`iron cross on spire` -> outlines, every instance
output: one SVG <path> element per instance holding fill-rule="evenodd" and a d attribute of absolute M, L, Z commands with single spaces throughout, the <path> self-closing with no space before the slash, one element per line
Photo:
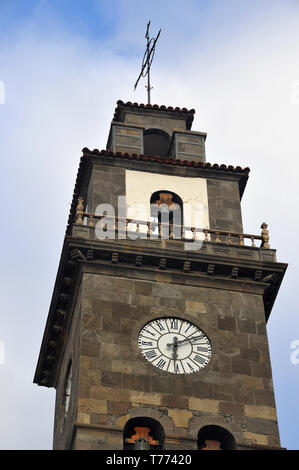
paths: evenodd
<path fill-rule="evenodd" d="M 146 51 L 145 51 L 142 63 L 141 71 L 135 84 L 134 88 L 134 92 L 141 77 L 147 76 L 147 85 L 146 85 L 148 97 L 148 104 L 150 104 L 150 93 L 152 88 L 150 85 L 150 69 L 154 56 L 155 51 L 155 47 L 161 31 L 160 29 L 155 39 L 149 37 L 149 31 L 150 21 L 148 21 L 145 37 L 147 41 Z"/>

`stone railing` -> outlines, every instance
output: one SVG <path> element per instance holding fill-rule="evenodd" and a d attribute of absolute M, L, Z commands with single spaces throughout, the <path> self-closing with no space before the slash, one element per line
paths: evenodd
<path fill-rule="evenodd" d="M 78 225 L 86 225 L 90 227 L 97 227 L 104 232 L 109 231 L 117 232 L 122 234 L 122 238 L 137 238 L 139 233 L 141 238 L 149 238 L 154 239 L 158 238 L 171 239 L 186 241 L 194 241 L 200 239 L 206 242 L 210 242 L 223 243 L 231 245 L 257 247 L 256 242 L 258 242 L 260 248 L 269 249 L 269 232 L 267 229 L 268 225 L 264 222 L 261 226 L 262 231 L 260 235 L 256 235 L 204 228 L 200 228 L 185 226 L 178 226 L 170 223 L 166 224 L 150 221 L 146 221 L 108 216 L 106 212 L 101 215 L 85 212 L 83 204 L 83 198 L 79 197 L 76 211 L 76 218 L 75 223 Z M 245 240 L 249 240 L 250 244 L 245 244 Z M 129 236 L 135 233 L 135 237 Z"/>

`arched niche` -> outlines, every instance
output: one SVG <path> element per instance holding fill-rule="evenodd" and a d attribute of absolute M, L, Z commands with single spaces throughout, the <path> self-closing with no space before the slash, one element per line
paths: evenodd
<path fill-rule="evenodd" d="M 236 450 L 236 442 L 234 436 L 226 429 L 220 426 L 214 425 L 208 425 L 201 428 L 198 433 L 198 450 Z"/>
<path fill-rule="evenodd" d="M 150 156 L 158 156 L 165 157 L 167 156 L 170 142 L 170 137 L 168 133 L 160 129 L 152 128 L 144 131 L 144 136 L 143 134 L 144 142 L 144 154 Z"/>
<path fill-rule="evenodd" d="M 181 228 L 183 225 L 183 202 L 179 195 L 173 192 L 166 189 L 167 190 L 162 190 L 156 191 L 152 194 L 150 199 L 151 213 L 151 221 L 161 223 L 161 221 L 165 223 L 174 224 L 173 230 L 175 238 L 181 238 Z M 166 211 L 166 216 L 164 219 L 162 215 Z"/>
<path fill-rule="evenodd" d="M 159 450 L 163 449 L 164 442 L 165 436 L 164 430 L 162 426 L 157 420 L 147 417 L 144 416 L 140 417 L 135 417 L 128 420 L 124 427 L 123 436 L 123 450 L 138 450 L 138 442 L 143 441 L 149 450 Z"/>

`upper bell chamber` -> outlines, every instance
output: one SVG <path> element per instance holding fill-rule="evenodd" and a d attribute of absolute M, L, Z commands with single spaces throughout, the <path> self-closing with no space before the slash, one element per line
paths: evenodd
<path fill-rule="evenodd" d="M 163 106 L 138 104 L 129 102 L 125 103 L 119 99 L 111 126 L 107 144 L 107 150 L 124 153 L 152 156 L 158 156 L 165 158 L 176 159 L 199 162 L 205 162 L 205 142 L 207 134 L 203 132 L 199 132 L 191 131 L 195 109 L 188 110 L 185 108 L 175 108 Z"/>

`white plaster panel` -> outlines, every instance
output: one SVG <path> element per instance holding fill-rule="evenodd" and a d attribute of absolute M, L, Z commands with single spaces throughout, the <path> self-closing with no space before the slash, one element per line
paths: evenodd
<path fill-rule="evenodd" d="M 202 178 L 192 178 L 143 172 L 138 171 L 126 170 L 126 191 L 127 217 L 142 220 L 150 221 L 150 198 L 153 193 L 160 190 L 168 190 L 175 193 L 182 198 L 183 204 L 184 225 L 199 228 L 210 228 L 209 221 L 208 207 L 207 184 L 206 179 Z"/>

